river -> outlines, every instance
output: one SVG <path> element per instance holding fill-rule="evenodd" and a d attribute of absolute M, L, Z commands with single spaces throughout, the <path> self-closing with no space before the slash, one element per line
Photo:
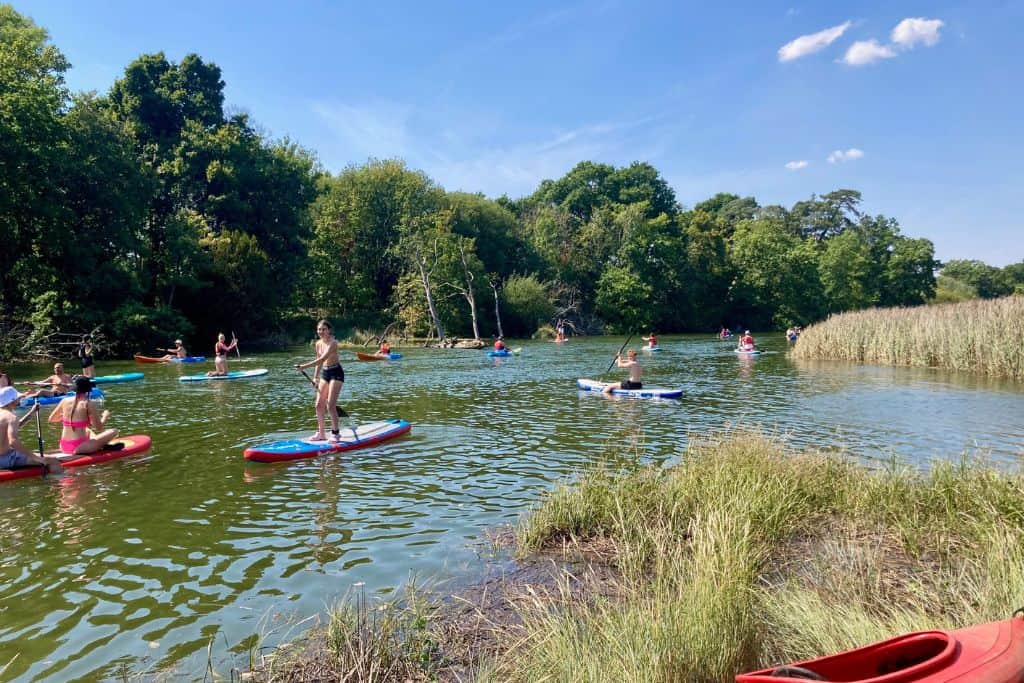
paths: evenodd
<path fill-rule="evenodd" d="M 600 378 L 624 338 L 575 338 L 565 344 L 513 341 L 523 352 L 511 358 L 488 359 L 482 351 L 403 349 L 403 360 L 359 363 L 345 350 L 346 383 L 341 401 L 357 423 L 401 416 L 413 424 L 412 434 L 373 448 L 297 463 L 271 465 L 245 464 L 243 448 L 275 438 L 313 434 L 312 387 L 290 366 L 312 356 L 306 348 L 231 360 L 232 369 L 269 368 L 269 375 L 257 379 L 186 384 L 176 378 L 211 366 L 148 365 L 99 360 L 98 374 L 144 371 L 143 382 L 103 385 L 113 424 L 125 434 L 148 433 L 154 441 L 149 453 L 78 470 L 61 477 L 34 478 L 0 484 L 0 672 L 2 680 L 99 680 L 170 670 L 201 679 L 209 656 L 218 672 L 246 664 L 250 647 L 287 640 L 354 587 L 371 597 L 391 595 L 411 578 L 438 579 L 472 576 L 485 529 L 512 523 L 550 486 L 600 459 L 671 460 L 693 435 L 742 426 L 758 426 L 798 446 L 840 448 L 870 462 L 900 459 L 924 466 L 937 459 L 984 457 L 1003 467 L 1015 467 L 1024 455 L 1024 385 L 944 371 L 791 361 L 781 335 L 766 335 L 761 342 L 768 355 L 739 359 L 728 342 L 693 335 L 663 337 L 661 353 L 641 353 L 645 384 L 684 387 L 683 400 L 636 400 L 576 392 L 576 377 Z M 8 368 L 15 380 L 48 376 L 49 365 L 19 365 Z M 51 450 L 58 440 L 57 428 L 44 425 L 44 439 Z M 34 422 L 24 426 L 25 443 L 35 444 Z"/>

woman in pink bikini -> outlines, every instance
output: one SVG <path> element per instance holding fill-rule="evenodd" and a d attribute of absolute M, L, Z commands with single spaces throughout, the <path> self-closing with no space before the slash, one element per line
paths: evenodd
<path fill-rule="evenodd" d="M 52 423 L 61 422 L 63 428 L 59 445 L 62 453 L 82 455 L 96 452 L 106 447 L 119 434 L 117 429 L 104 429 L 111 413 L 105 409 L 100 415 L 94 403 L 89 397 L 90 390 L 97 385 L 89 378 L 84 376 L 77 376 L 74 381 L 75 396 L 62 399 L 47 420 Z"/>

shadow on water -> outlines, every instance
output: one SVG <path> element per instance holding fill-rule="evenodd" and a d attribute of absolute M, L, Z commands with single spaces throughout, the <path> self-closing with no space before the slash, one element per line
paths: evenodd
<path fill-rule="evenodd" d="M 245 447 L 281 437 L 308 436 L 314 430 L 313 391 L 291 365 L 310 356 L 306 348 L 247 359 L 236 367 L 271 369 L 265 378 L 188 385 L 177 377 L 210 368 L 210 364 L 137 366 L 130 362 L 100 362 L 100 374 L 144 371 L 142 382 L 105 385 L 113 425 L 128 433 L 149 433 L 154 445 L 149 453 L 47 479 L 29 479 L 0 485 L 0 606 L 0 651 L 19 655 L 4 676 L 21 680 L 112 679 L 123 669 L 203 671 L 212 637 L 217 668 L 226 670 L 260 635 L 319 613 L 358 581 L 373 595 L 388 595 L 414 574 L 439 577 L 464 575 L 478 566 L 474 544 L 485 529 L 513 522 L 551 485 L 596 462 L 668 461 L 678 456 L 689 435 L 747 424 L 780 434 L 796 446 L 844 448 L 864 458 L 901 458 L 922 464 L 977 449 L 1010 466 L 1024 454 L 1024 388 L 1019 384 L 931 370 L 790 361 L 782 336 L 763 339 L 766 356 L 737 357 L 728 341 L 691 336 L 662 338 L 662 353 L 641 355 L 645 386 L 683 387 L 680 400 L 641 400 L 576 391 L 576 378 L 622 379 L 622 371 L 604 372 L 624 338 L 578 339 L 566 344 L 523 342 L 521 355 L 490 359 L 481 351 L 406 349 L 400 362 L 358 363 L 346 352 L 346 382 L 341 401 L 356 423 L 398 417 L 414 423 L 410 435 L 372 448 L 287 465 L 247 465 L 240 456 Z M 15 380 L 44 377 L 49 365 L 11 367 Z M 55 446 L 59 431 L 46 425 L 46 443 Z"/>

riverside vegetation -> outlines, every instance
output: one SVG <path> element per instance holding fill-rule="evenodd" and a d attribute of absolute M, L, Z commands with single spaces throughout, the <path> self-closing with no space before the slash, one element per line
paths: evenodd
<path fill-rule="evenodd" d="M 911 630 L 959 627 L 1008 617 L 1024 597 L 1024 478 L 975 461 L 941 462 L 924 471 L 889 462 L 870 468 L 834 452 L 792 452 L 779 439 L 740 430 L 692 444 L 674 467 L 602 465 L 551 491 L 523 520 L 514 533 L 520 561 L 541 554 L 559 559 L 549 583 L 507 581 L 487 589 L 499 594 L 505 610 L 465 609 L 466 599 L 430 601 L 417 591 L 405 602 L 370 607 L 365 600 L 348 600 L 333 611 L 315 650 L 276 652 L 252 676 L 266 681 L 311 680 L 321 675 L 338 680 L 619 681 L 728 681 L 739 671 L 840 651 Z"/>
<path fill-rule="evenodd" d="M 969 301 L 960 303 L 910 308 L 871 309 L 835 315 L 806 329 L 791 352 L 794 357 L 805 359 L 829 359 L 881 364 L 947 368 L 1021 380 L 1024 374 L 1024 296 L 1018 295 L 998 299 Z"/>

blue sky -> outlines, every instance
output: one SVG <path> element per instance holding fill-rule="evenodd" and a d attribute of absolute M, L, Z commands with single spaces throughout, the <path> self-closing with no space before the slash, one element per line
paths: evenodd
<path fill-rule="evenodd" d="M 543 178 L 558 178 L 583 159 L 623 166 L 637 159 L 655 165 L 687 206 L 722 190 L 784 205 L 841 187 L 862 190 L 865 211 L 897 217 L 906 235 L 932 239 L 939 259 L 976 258 L 998 266 L 1024 259 L 1024 96 L 1022 92 L 1024 1 L 959 2 L 628 2 L 621 0 L 555 3 L 383 2 L 137 2 L 48 0 L 13 4 L 40 24 L 74 65 L 66 78 L 72 89 L 105 91 L 135 56 L 163 50 L 174 61 L 193 51 L 222 68 L 229 108 L 246 111 L 270 136 L 291 138 L 311 150 L 333 172 L 373 157 L 401 157 L 448 189 L 517 197 L 531 192 Z"/>

